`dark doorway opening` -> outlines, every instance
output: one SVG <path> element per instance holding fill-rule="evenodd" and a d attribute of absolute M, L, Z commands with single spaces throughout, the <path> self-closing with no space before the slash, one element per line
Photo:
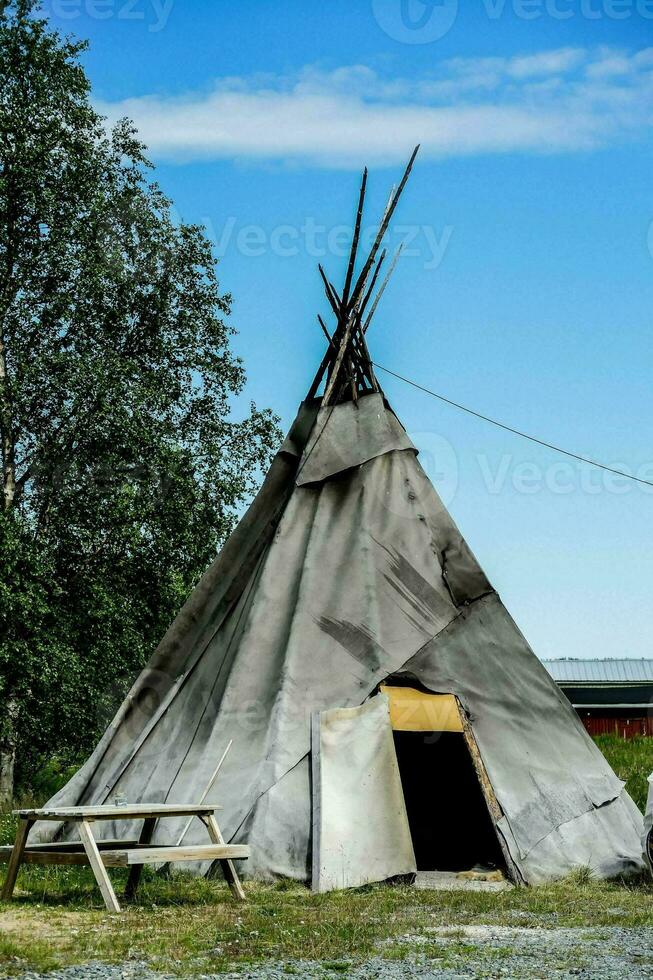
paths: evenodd
<path fill-rule="evenodd" d="M 505 868 L 505 863 L 493 824 L 463 734 L 456 732 L 430 732 L 394 731 L 394 738 L 402 784 L 418 870 L 458 871 L 470 869 L 476 865 Z"/>

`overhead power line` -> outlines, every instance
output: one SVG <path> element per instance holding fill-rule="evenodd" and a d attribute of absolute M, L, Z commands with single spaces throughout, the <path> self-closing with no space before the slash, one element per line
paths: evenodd
<path fill-rule="evenodd" d="M 649 481 L 592 459 L 582 456 L 508 425 L 452 400 L 430 389 L 375 362 L 372 362 L 374 367 L 395 378 L 459 410 L 534 443 L 576 460 L 641 484 L 653 487 L 653 481 Z"/>

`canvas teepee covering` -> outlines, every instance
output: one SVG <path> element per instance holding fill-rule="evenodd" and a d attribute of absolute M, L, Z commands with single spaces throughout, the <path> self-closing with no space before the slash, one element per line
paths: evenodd
<path fill-rule="evenodd" d="M 473 734 L 496 801 L 495 826 L 513 877 L 534 884 L 585 864 L 605 876 L 641 867 L 642 816 L 505 609 L 420 466 L 415 448 L 379 388 L 367 350 L 365 312 L 384 257 L 379 245 L 408 173 L 389 202 L 377 242 L 354 283 L 354 265 L 365 183 L 364 177 L 352 255 L 342 296 L 323 278 L 337 322 L 318 375 L 254 502 L 173 623 L 89 760 L 54 800 L 58 806 L 111 801 L 119 795 L 133 802 L 195 801 L 200 797 L 228 740 L 234 739 L 215 795 L 225 806 L 220 823 L 226 840 L 249 843 L 252 854 L 247 873 L 308 879 L 311 859 L 311 714 L 360 707 L 390 678 L 406 680 L 427 691 L 456 695 Z M 159 831 L 162 843 L 173 842 L 180 829 L 167 820 Z M 185 839 L 203 843 L 200 826 Z"/>
<path fill-rule="evenodd" d="M 648 790 L 642 839 L 642 846 L 644 860 L 649 870 L 653 875 L 653 772 L 648 776 Z"/>

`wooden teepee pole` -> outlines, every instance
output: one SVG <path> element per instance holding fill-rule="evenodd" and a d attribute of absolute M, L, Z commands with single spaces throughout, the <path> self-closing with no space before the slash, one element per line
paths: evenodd
<path fill-rule="evenodd" d="M 207 785 L 197 805 L 200 805 L 204 803 L 208 795 L 216 780 L 223 763 L 234 741 L 230 740 Z M 192 815 L 186 823 L 178 840 L 176 846 L 180 847 L 193 819 Z"/>
<path fill-rule="evenodd" d="M 391 277 L 401 253 L 403 249 L 403 241 L 399 246 L 381 286 L 375 298 L 369 313 L 362 329 L 363 334 L 366 333 L 374 313 Z"/>
<path fill-rule="evenodd" d="M 401 181 L 393 197 L 379 228 L 375 241 L 354 288 L 350 302 L 350 308 L 356 305 L 365 282 L 370 268 L 375 259 L 382 240 L 411 171 L 414 161 L 419 150 L 419 143 L 415 148 L 408 163 Z"/>
<path fill-rule="evenodd" d="M 354 232 L 346 277 L 342 297 L 342 304 L 345 309 L 348 303 L 349 295 L 355 264 L 360 232 L 368 172 L 366 167 L 363 172 L 359 196 L 359 200 Z"/>

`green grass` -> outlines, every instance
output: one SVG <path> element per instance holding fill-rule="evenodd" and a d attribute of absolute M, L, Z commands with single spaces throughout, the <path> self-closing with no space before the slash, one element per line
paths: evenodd
<path fill-rule="evenodd" d="M 247 904 L 235 904 L 225 884 L 183 876 L 165 881 L 146 871 L 138 899 L 119 916 L 105 915 L 91 876 L 87 869 L 29 868 L 20 873 L 18 897 L 10 904 L 0 905 L 0 973 L 20 972 L 26 968 L 45 969 L 97 959 L 110 963 L 139 958 L 162 970 L 195 973 L 217 972 L 231 965 L 267 960 L 315 960 L 327 964 L 334 974 L 342 971 L 341 963 L 358 961 L 373 954 L 402 959 L 406 946 L 399 941 L 405 935 L 429 937 L 429 929 L 448 926 L 455 940 L 457 926 L 480 924 L 539 927 L 653 926 L 653 889 L 648 881 L 631 884 L 590 881 L 579 885 L 578 876 L 546 886 L 495 893 L 420 891 L 405 887 L 376 886 L 349 892 L 313 895 L 305 887 L 285 882 L 268 886 L 247 884 Z M 123 872 L 113 872 L 117 888 L 125 882 Z M 416 951 L 427 956 L 430 948 L 419 946 Z M 453 944 L 458 951 L 466 944 L 459 939 Z"/>
<path fill-rule="evenodd" d="M 653 738 L 640 736 L 626 740 L 620 738 L 615 735 L 603 735 L 595 737 L 595 741 L 618 776 L 627 782 L 625 787 L 643 813 L 645 809 L 648 789 L 647 777 L 653 772 Z"/>
<path fill-rule="evenodd" d="M 318 960 L 335 975 L 346 973 L 347 965 L 375 953 L 394 960 L 411 955 L 411 945 L 401 942 L 402 935 L 423 936 L 419 954 L 439 958 L 465 954 L 460 926 L 479 924 L 539 927 L 653 926 L 653 885 L 647 877 L 635 882 L 600 882 L 580 868 L 561 883 L 496 893 L 474 892 L 430 892 L 401 887 L 376 886 L 349 892 L 313 896 L 305 887 L 288 881 L 274 885 L 246 884 L 248 903 L 234 904 L 225 883 L 182 875 L 163 880 L 146 867 L 136 903 L 126 906 L 122 916 L 107 916 L 90 871 L 81 867 L 22 868 L 14 901 L 0 905 L 0 977 L 29 969 L 44 970 L 97 959 L 112 963 L 139 958 L 164 971 L 192 973 L 220 972 L 229 966 L 265 960 L 287 960 L 292 973 L 294 960 Z M 644 804 L 646 777 L 653 767 L 653 740 L 635 739 L 626 742 L 604 735 L 598 743 L 639 804 Z M 427 933 L 433 926 L 448 927 L 452 937 L 461 936 L 446 955 Z M 12 842 L 15 826 L 12 817 L 0 817 L 0 843 Z M 126 872 L 110 872 L 118 891 L 125 885 Z"/>

